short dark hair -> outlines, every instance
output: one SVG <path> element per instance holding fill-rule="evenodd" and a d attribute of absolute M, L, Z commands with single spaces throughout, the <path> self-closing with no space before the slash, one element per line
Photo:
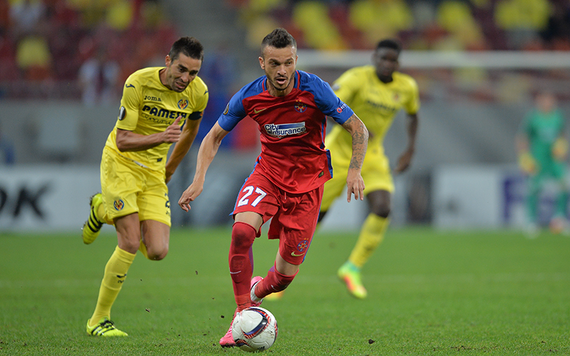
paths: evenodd
<path fill-rule="evenodd" d="M 172 61 L 178 58 L 180 53 L 182 53 L 187 56 L 194 59 L 198 59 L 203 61 L 204 50 L 202 45 L 196 38 L 192 37 L 181 37 L 173 44 L 168 54 Z"/>
<path fill-rule="evenodd" d="M 290 46 L 297 48 L 297 43 L 293 36 L 289 33 L 283 28 L 277 28 L 271 32 L 271 33 L 264 37 L 261 44 L 261 53 L 263 56 L 263 51 L 265 47 L 270 46 L 277 48 L 284 48 Z"/>
<path fill-rule="evenodd" d="M 380 41 L 379 41 L 376 47 L 376 51 L 377 50 L 381 48 L 388 48 L 393 49 L 400 53 L 402 49 L 401 43 L 397 40 L 393 39 L 385 39 Z"/>

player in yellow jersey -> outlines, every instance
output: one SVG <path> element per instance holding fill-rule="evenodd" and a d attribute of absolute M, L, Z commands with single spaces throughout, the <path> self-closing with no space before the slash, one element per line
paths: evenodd
<path fill-rule="evenodd" d="M 110 318 L 111 308 L 125 281 L 128 271 L 139 249 L 148 260 L 162 260 L 168 252 L 171 221 L 167 183 L 194 141 L 208 100 L 208 90 L 206 84 L 197 76 L 203 61 L 203 45 L 194 37 L 183 37 L 175 41 L 165 59 L 165 67 L 153 67 L 136 71 L 125 82 L 119 113 L 115 127 L 109 135 L 103 151 L 101 165 L 101 179 L 102 193 L 93 196 L 90 203 L 91 209 L 89 218 L 83 227 L 82 236 L 85 244 L 90 244 L 96 239 L 104 223 L 114 224 L 119 244 L 106 265 L 95 310 L 87 322 L 86 333 L 96 336 L 128 336 L 125 332 L 116 328 Z M 167 155 L 172 142 L 176 144 L 167 162 Z"/>
<path fill-rule="evenodd" d="M 339 98 L 353 109 L 369 129 L 369 143 L 362 170 L 362 174 L 366 188 L 365 192 L 370 211 L 361 229 L 358 240 L 347 262 L 342 265 L 338 271 L 339 278 L 345 282 L 350 293 L 357 298 L 365 298 L 368 294 L 361 281 L 360 271 L 382 240 L 389 223 L 389 217 L 391 206 L 391 196 L 394 190 L 394 185 L 389 165 L 389 161 L 384 152 L 383 140 L 397 113 L 402 109 L 407 113 L 407 147 L 400 157 L 394 170 L 396 174 L 405 171 L 410 165 L 414 152 L 418 125 L 419 95 L 417 84 L 413 78 L 397 71 L 401 49 L 400 43 L 394 40 L 388 39 L 379 42 L 373 55 L 373 65 L 352 68 L 341 75 L 333 85 L 333 89 Z M 341 126 L 335 126 L 325 139 L 326 146 L 331 152 L 334 177 L 325 183 L 324 192 L 319 218 L 321 222 L 336 198 L 341 195 L 345 186 L 351 155 L 351 137 L 345 133 Z"/>

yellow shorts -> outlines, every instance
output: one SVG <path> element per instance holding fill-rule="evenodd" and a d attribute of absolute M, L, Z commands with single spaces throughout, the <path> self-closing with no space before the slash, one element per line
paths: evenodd
<path fill-rule="evenodd" d="M 365 186 L 364 194 L 366 195 L 372 191 L 383 190 L 393 193 L 394 189 L 394 184 L 389 165 L 389 161 L 379 148 L 370 148 L 366 154 L 361 173 L 364 180 Z M 335 144 L 327 148 L 330 150 L 333 170 L 333 178 L 327 181 L 324 186 L 324 192 L 321 207 L 321 211 L 327 211 L 333 203 L 343 192 L 346 185 L 346 179 L 350 162 L 350 158 L 344 157 L 340 154 L 335 154 Z"/>
<path fill-rule="evenodd" d="M 107 223 L 113 224 L 114 219 L 134 213 L 138 213 L 140 221 L 149 220 L 155 220 L 171 226 L 171 216 L 170 203 L 168 195 L 168 188 L 165 182 L 165 170 L 156 171 L 143 167 L 108 148 L 104 148 L 101 163 L 101 180 L 103 203 L 105 210 Z"/>

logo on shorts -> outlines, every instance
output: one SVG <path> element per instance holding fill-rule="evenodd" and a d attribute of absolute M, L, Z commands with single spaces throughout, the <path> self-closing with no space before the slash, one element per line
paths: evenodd
<path fill-rule="evenodd" d="M 118 211 L 122 210 L 124 207 L 124 202 L 120 199 L 116 199 L 113 204 L 115 209 Z"/>
<path fill-rule="evenodd" d="M 306 252 L 306 250 L 309 245 L 309 244 L 308 240 L 304 240 L 300 242 L 299 242 L 297 246 L 297 250 L 301 253 L 298 254 L 294 252 L 293 252 L 290 254 L 294 257 L 298 257 L 304 255 Z"/>

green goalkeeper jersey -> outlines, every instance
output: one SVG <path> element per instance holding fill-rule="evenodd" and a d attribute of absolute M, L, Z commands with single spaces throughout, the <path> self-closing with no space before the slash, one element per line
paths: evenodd
<path fill-rule="evenodd" d="M 527 115 L 523 125 L 523 129 L 528 139 L 529 143 L 530 152 L 535 159 L 541 164 L 546 164 L 553 161 L 553 145 L 559 137 L 563 136 L 564 124 L 564 120 L 561 111 L 557 109 L 547 113 L 534 110 Z"/>

